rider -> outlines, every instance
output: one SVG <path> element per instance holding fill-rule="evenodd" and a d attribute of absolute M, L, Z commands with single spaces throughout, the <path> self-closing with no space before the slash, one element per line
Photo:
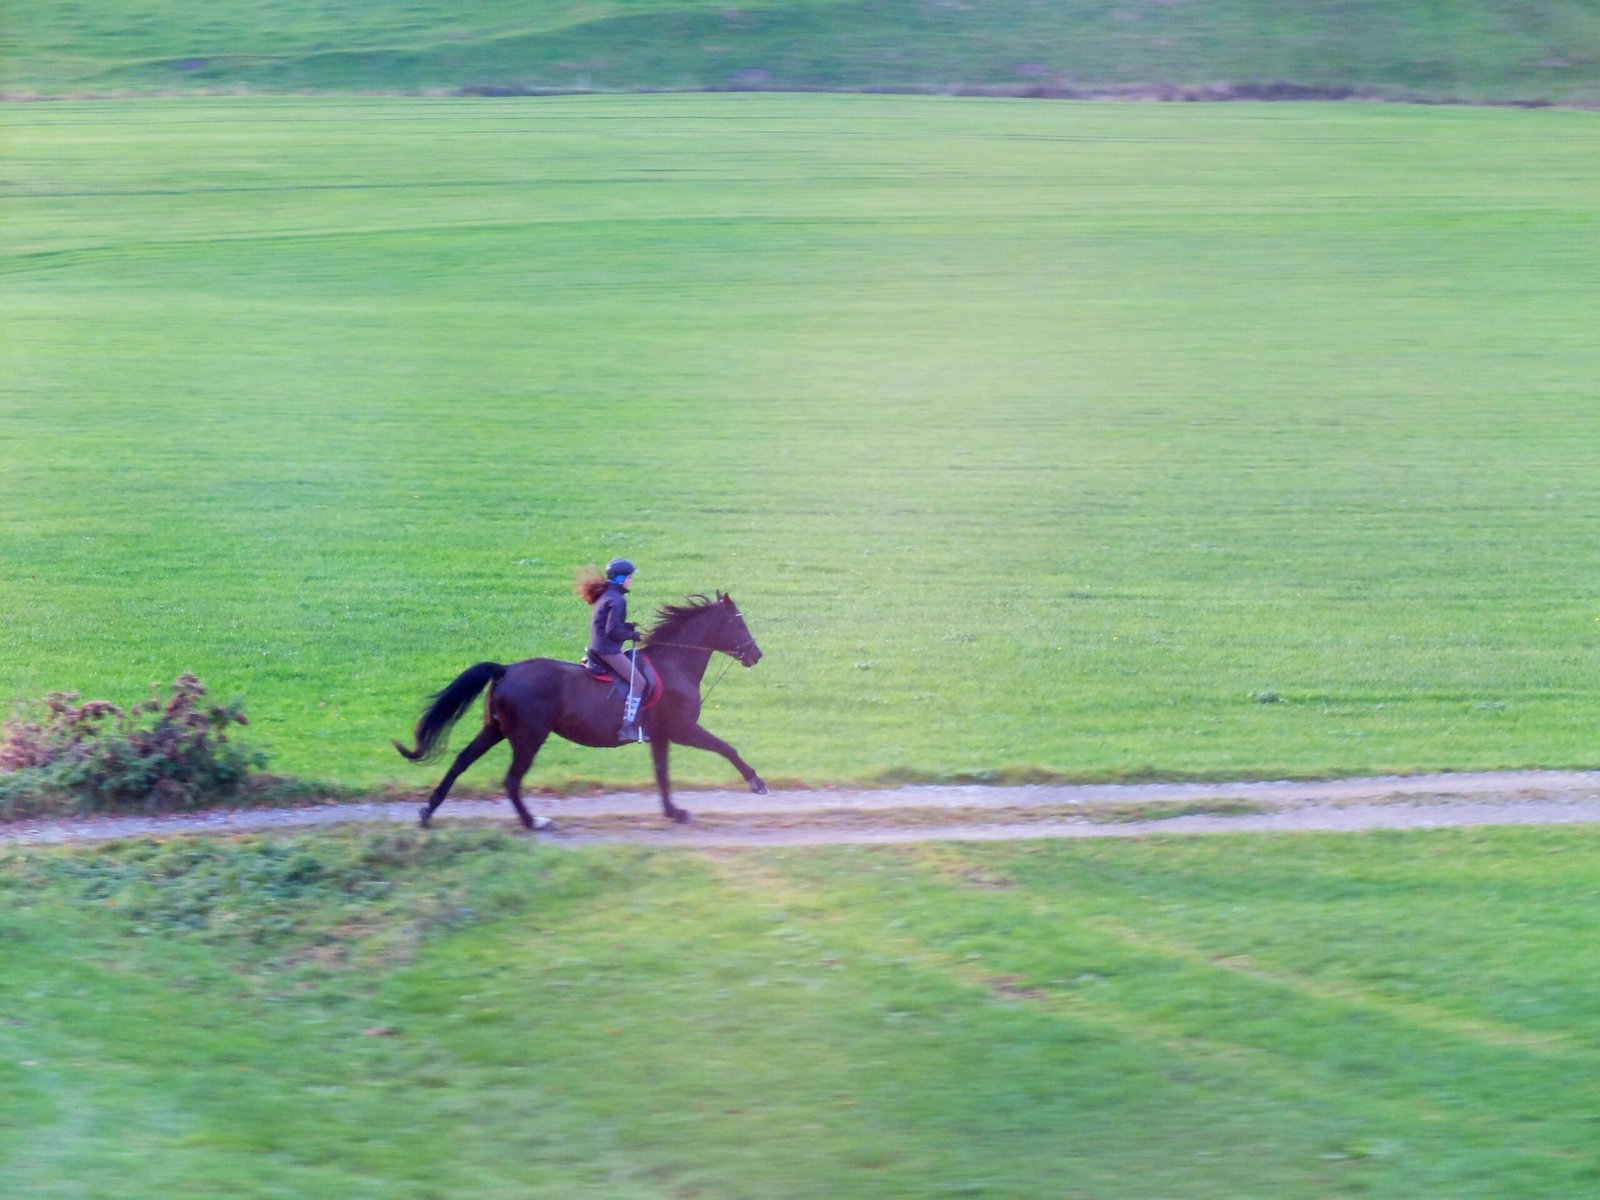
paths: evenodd
<path fill-rule="evenodd" d="M 580 594 L 593 606 L 589 647 L 589 654 L 609 666 L 628 687 L 628 695 L 622 724 L 617 735 L 621 741 L 642 741 L 646 739 L 635 722 L 645 683 L 642 671 L 636 674 L 634 662 L 624 651 L 623 643 L 630 641 L 637 643 L 641 637 L 638 627 L 627 620 L 627 593 L 636 569 L 632 561 L 618 557 L 607 564 L 603 579 L 591 578 L 580 581 Z"/>

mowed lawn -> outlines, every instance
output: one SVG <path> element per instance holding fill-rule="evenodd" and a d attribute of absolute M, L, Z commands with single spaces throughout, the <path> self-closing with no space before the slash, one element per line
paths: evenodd
<path fill-rule="evenodd" d="M 408 830 L 0 852 L 0 1162 L 11 1196 L 137 1199 L 183 1196 L 664 1200 L 668 1197 L 1055 1200 L 1329 1200 L 1587 1200 L 1600 1184 L 1600 1007 L 1594 991 L 1600 840 L 1592 830 L 1516 830 L 716 852 L 562 848 L 462 828 L 430 835 Z"/>
<path fill-rule="evenodd" d="M 1075 777 L 1280 774 L 1599 764 L 1593 714 L 1600 630 L 1593 566 L 1600 548 L 1600 215 L 1595 113 L 1306 105 L 1148 106 L 837 96 L 648 96 L 525 100 L 221 99 L 9 106 L 5 112 L 3 338 L 0 348 L 0 697 L 10 704 L 63 687 L 127 702 L 187 669 L 245 705 L 276 770 L 358 786 L 431 781 L 392 754 L 425 696 L 476 660 L 579 654 L 587 613 L 569 591 L 573 568 L 623 553 L 641 563 L 635 609 L 722 587 L 742 605 L 767 658 L 721 683 L 707 719 L 769 778 L 818 781 L 1045 772 Z M 529 782 L 644 780 L 646 755 L 549 748 Z M 733 782 L 724 763 L 696 753 L 679 756 L 689 781 Z M 467 781 L 493 786 L 498 757 Z"/>

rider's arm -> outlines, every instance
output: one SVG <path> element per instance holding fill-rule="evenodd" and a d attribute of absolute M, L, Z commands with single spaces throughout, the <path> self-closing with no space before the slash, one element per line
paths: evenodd
<path fill-rule="evenodd" d="M 605 630 L 606 636 L 615 642 L 620 643 L 637 639 L 637 630 L 626 619 L 626 601 L 620 601 L 611 605 L 607 610 Z"/>

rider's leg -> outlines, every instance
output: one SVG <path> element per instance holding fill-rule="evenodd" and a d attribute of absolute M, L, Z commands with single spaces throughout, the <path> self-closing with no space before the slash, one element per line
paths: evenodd
<path fill-rule="evenodd" d="M 623 720 L 618 732 L 619 739 L 626 741 L 644 740 L 636 723 L 639 704 L 643 698 L 645 683 L 643 672 L 635 670 L 634 664 L 626 653 L 600 655 L 603 662 L 615 672 L 618 679 L 628 686 L 628 693 Z"/>
<path fill-rule="evenodd" d="M 637 690 L 634 677 L 634 667 L 629 655 L 623 652 L 612 654 L 599 655 L 600 659 L 610 668 L 623 683 L 630 686 L 630 690 Z"/>

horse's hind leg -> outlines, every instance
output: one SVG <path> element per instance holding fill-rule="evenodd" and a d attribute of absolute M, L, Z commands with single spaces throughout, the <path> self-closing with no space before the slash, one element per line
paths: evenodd
<path fill-rule="evenodd" d="M 420 823 L 425 829 L 429 826 L 433 814 L 442 803 L 455 780 L 473 763 L 505 737 L 495 724 L 488 724 L 483 727 L 478 734 L 458 755 L 442 780 L 419 811 Z"/>
<path fill-rule="evenodd" d="M 546 829 L 552 822 L 543 816 L 535 818 L 526 807 L 522 798 L 522 780 L 548 736 L 544 733 L 519 732 L 513 739 L 513 755 L 511 764 L 505 779 L 507 794 L 523 826 L 528 829 Z"/>

